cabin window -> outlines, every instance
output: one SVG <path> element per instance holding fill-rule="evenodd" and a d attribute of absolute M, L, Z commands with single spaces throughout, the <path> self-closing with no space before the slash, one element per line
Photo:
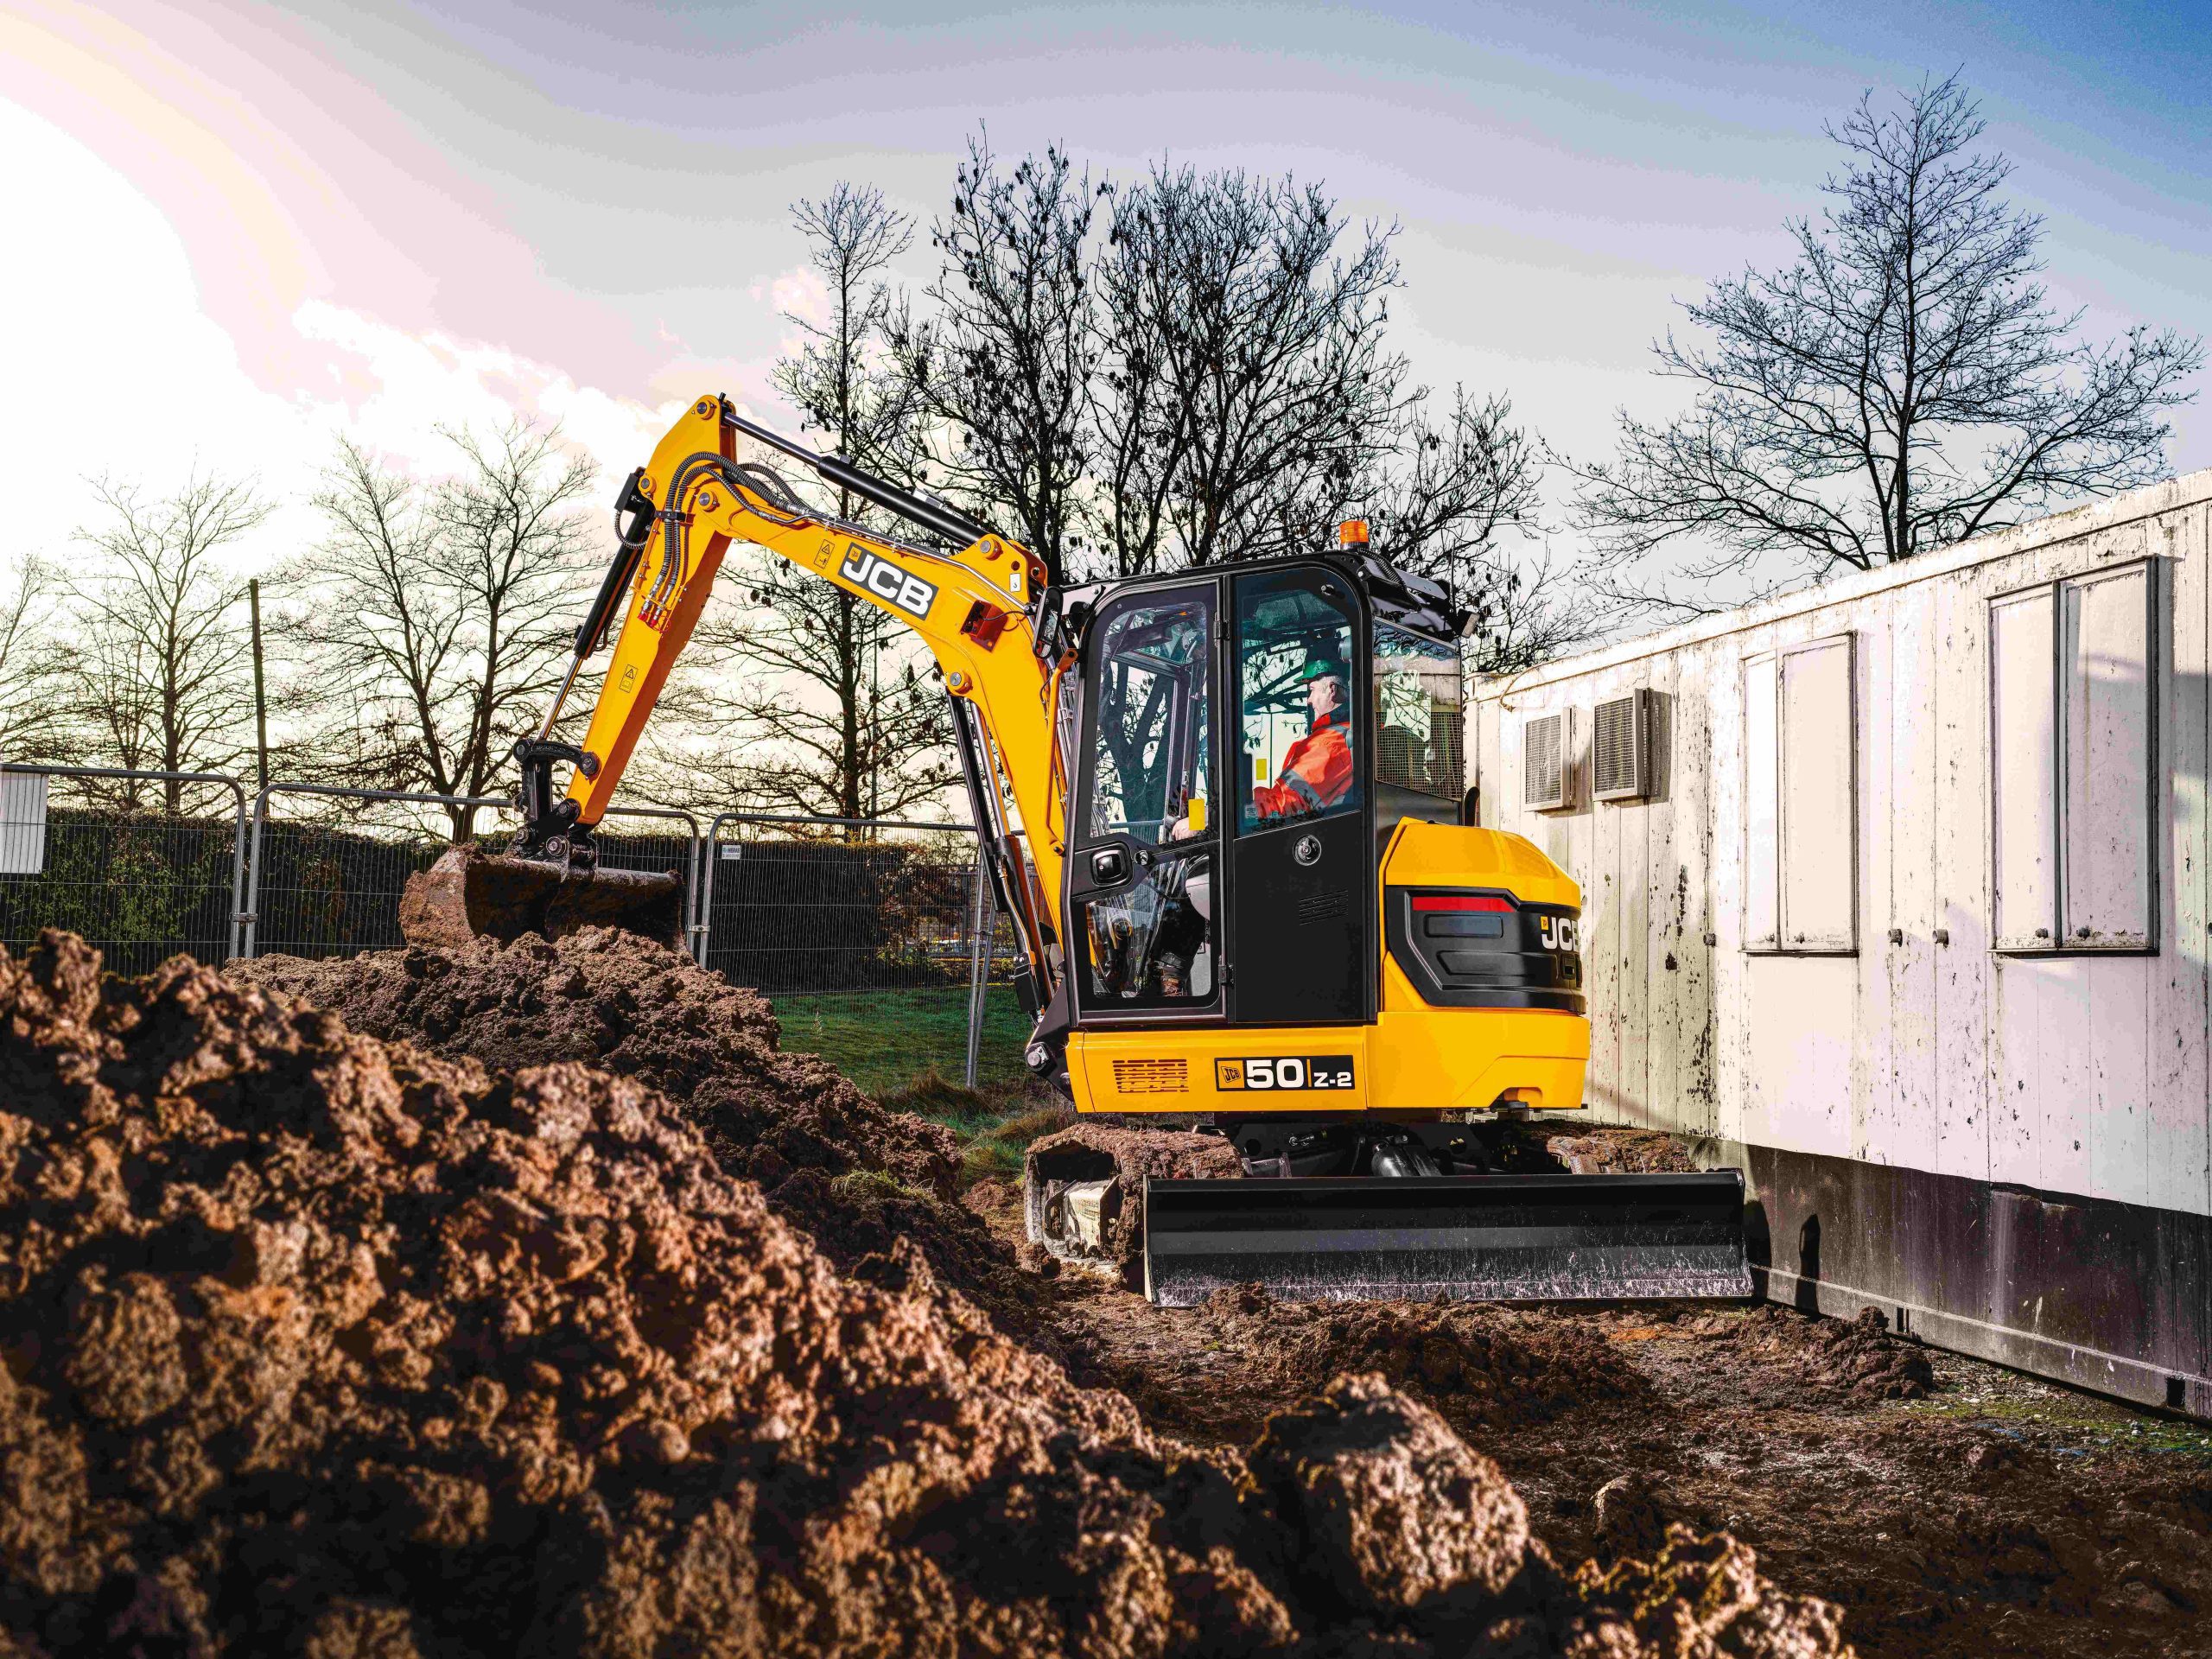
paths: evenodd
<path fill-rule="evenodd" d="M 1855 950 L 1856 810 L 1853 636 L 1844 634 L 1760 654 L 1746 659 L 1744 671 L 1745 818 L 1744 948 L 1751 951 L 1806 954 L 1848 954 Z"/>
<path fill-rule="evenodd" d="M 1993 601 L 1990 613 L 1993 938 L 2000 951 L 2145 950 L 2155 948 L 2153 829 L 2155 639 L 2153 568 L 2139 564 L 2038 586 Z"/>

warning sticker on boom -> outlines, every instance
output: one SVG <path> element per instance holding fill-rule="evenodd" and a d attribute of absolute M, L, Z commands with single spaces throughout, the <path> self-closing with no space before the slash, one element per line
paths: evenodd
<path fill-rule="evenodd" d="M 1351 1090 L 1355 1087 L 1353 1061 L 1349 1055 L 1259 1058 L 1217 1061 L 1217 1088 L 1221 1090 Z"/>

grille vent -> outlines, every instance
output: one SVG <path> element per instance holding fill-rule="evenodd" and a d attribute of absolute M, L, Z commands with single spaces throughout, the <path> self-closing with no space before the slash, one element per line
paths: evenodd
<path fill-rule="evenodd" d="M 1560 711 L 1529 719 L 1523 728 L 1524 806 L 1538 810 L 1559 810 L 1570 804 L 1569 713 Z"/>
<path fill-rule="evenodd" d="M 1315 922 L 1342 916 L 1346 909 L 1343 894 L 1333 893 L 1304 899 L 1299 901 L 1295 908 L 1296 918 L 1301 923 Z"/>
<path fill-rule="evenodd" d="M 1184 1059 L 1115 1059 L 1112 1064 L 1116 1092 L 1124 1095 L 1181 1094 L 1188 1092 L 1187 1064 Z"/>
<path fill-rule="evenodd" d="M 1647 689 L 1638 689 L 1624 696 L 1598 703 L 1594 710 L 1592 751 L 1593 797 L 1600 800 L 1621 800 L 1647 797 L 1652 791 L 1650 741 L 1652 694 Z"/>

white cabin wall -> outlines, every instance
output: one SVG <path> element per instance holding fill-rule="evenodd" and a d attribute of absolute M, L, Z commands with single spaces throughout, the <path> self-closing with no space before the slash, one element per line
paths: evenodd
<path fill-rule="evenodd" d="M 2154 490 L 2162 511 L 2054 521 L 2049 539 L 2016 531 L 1993 557 L 1942 555 L 1796 601 L 1681 631 L 1642 653 L 1626 647 L 1541 670 L 1503 693 L 1478 688 L 1477 743 L 1485 822 L 1526 833 L 1582 883 L 1592 1042 L 1588 1100 L 1595 1116 L 1781 1148 L 2212 1215 L 2212 474 Z M 2159 805 L 2152 822 L 2157 953 L 2031 958 L 1992 953 L 1989 601 L 1995 595 L 2149 556 L 2161 570 L 2152 702 Z M 1742 663 L 1760 652 L 1848 632 L 1854 635 L 1856 952 L 1827 957 L 1745 953 Z M 1655 693 L 1656 791 L 1648 800 L 1592 802 L 1589 749 L 1595 703 L 1641 685 Z M 1519 728 L 1529 715 L 1572 709 L 1578 796 L 1572 811 L 1535 814 L 1520 807 Z"/>

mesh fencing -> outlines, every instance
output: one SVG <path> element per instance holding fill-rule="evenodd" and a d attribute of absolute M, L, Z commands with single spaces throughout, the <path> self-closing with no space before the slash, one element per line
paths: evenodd
<path fill-rule="evenodd" d="M 329 957 L 400 947 L 399 901 L 408 880 L 451 847 L 457 829 L 495 847 L 515 830 L 518 815 L 503 798 L 461 802 L 302 785 L 273 784 L 257 801 L 230 776 L 0 766 L 0 945 L 21 956 L 48 926 L 74 931 L 100 950 L 111 971 L 135 976 L 181 952 L 213 964 L 240 954 Z M 968 828 L 881 823 L 848 824 L 725 814 L 703 826 L 692 815 L 652 808 L 614 808 L 596 835 L 601 862 L 610 868 L 675 873 L 683 881 L 694 952 L 708 968 L 790 1003 L 794 1045 L 827 1051 L 870 1087 L 894 1087 L 927 1069 L 976 1081 L 982 1035 L 990 1021 L 994 1076 L 1020 1051 L 1012 1002 L 1002 989 L 1018 959 L 1014 932 L 979 884 L 975 835 Z"/>
<path fill-rule="evenodd" d="M 977 870 L 974 835 L 967 830 L 881 824 L 859 830 L 855 839 L 804 820 L 735 820 L 715 819 L 707 849 L 704 965 L 772 995 L 967 986 L 974 961 Z M 1011 931 L 994 914 L 988 918 L 987 971 L 996 979 L 1011 975 Z"/>
<path fill-rule="evenodd" d="M 399 901 L 409 876 L 427 868 L 453 844 L 456 817 L 433 797 L 394 798 L 296 790 L 278 785 L 252 839 L 252 954 L 327 957 L 400 947 Z M 602 864 L 609 868 L 674 872 L 686 881 L 685 913 L 689 914 L 695 839 L 686 819 L 613 812 L 596 839 Z M 474 801 L 464 822 L 470 834 L 495 848 L 512 834 L 518 820 L 514 806 L 502 798 Z"/>
<path fill-rule="evenodd" d="M 208 962 L 221 962 L 233 951 L 236 874 L 242 852 L 241 795 L 217 782 L 141 779 L 137 788 L 104 773 L 11 771 L 0 774 L 0 944 L 21 956 L 48 925 L 76 932 L 100 950 L 111 969 L 142 974 L 181 951 Z"/>

